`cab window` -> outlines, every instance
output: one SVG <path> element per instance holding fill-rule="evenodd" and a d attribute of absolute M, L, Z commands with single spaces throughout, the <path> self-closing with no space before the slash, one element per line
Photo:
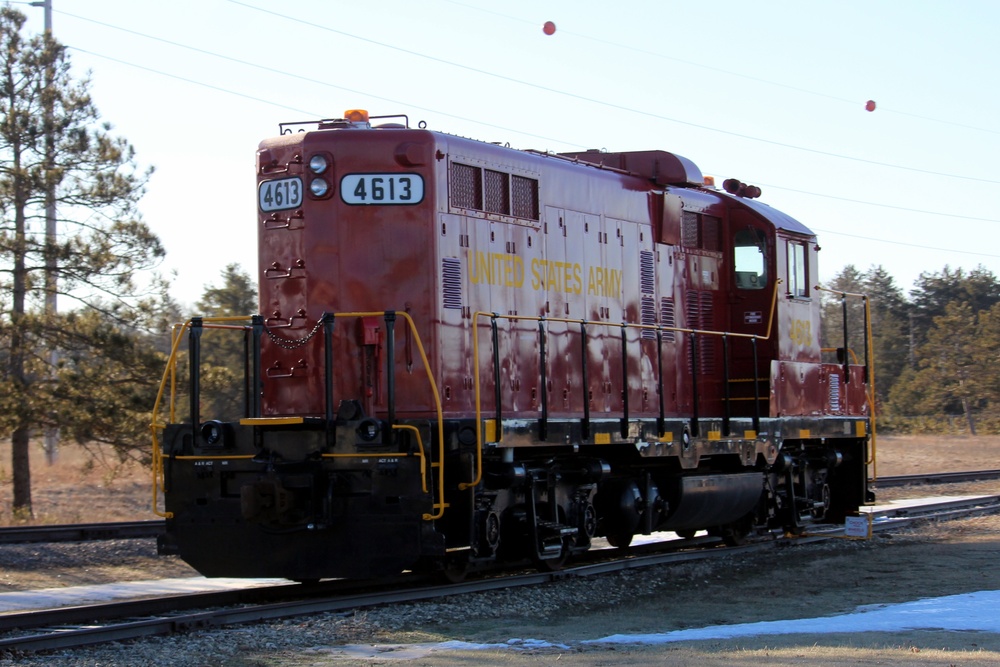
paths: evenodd
<path fill-rule="evenodd" d="M 733 261 L 736 286 L 741 289 L 757 290 L 765 288 L 767 281 L 766 241 L 763 231 L 751 228 L 747 228 L 736 232 L 734 239 L 734 254 Z"/>
<path fill-rule="evenodd" d="M 809 296 L 808 273 L 806 245 L 804 242 L 788 240 L 787 245 L 787 292 L 792 297 L 800 297 L 805 298 Z"/>

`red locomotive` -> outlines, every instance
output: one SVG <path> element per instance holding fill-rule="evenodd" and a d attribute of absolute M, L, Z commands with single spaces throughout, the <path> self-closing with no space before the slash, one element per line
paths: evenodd
<path fill-rule="evenodd" d="M 867 487 L 871 425 L 867 352 L 858 360 L 844 341 L 838 358 L 825 362 L 820 346 L 816 235 L 792 218 L 752 199 L 760 190 L 729 179 L 723 191 L 709 187 L 692 161 L 664 151 L 549 153 L 516 150 L 410 126 L 405 116 L 369 118 L 365 111 L 348 111 L 344 119 L 289 125 L 257 150 L 260 314 L 240 323 L 195 319 L 187 324 L 190 414 L 154 424 L 155 479 L 164 492 L 167 535 L 161 545 L 209 576 L 316 578 L 377 576 L 419 566 L 455 570 L 499 561 L 532 559 L 542 567 L 556 567 L 599 537 L 625 548 L 636 534 L 669 529 L 685 536 L 702 529 L 734 543 L 758 529 L 801 531 L 807 523 L 839 521 L 873 498 Z M 244 415 L 201 415 L 201 333 L 220 326 L 242 334 L 246 341 Z"/>

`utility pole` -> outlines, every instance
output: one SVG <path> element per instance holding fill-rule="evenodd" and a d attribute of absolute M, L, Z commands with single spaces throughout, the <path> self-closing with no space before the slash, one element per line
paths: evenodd
<path fill-rule="evenodd" d="M 53 124 L 54 104 L 53 96 L 54 76 L 53 64 L 49 62 L 45 72 L 44 116 L 46 179 L 45 212 L 46 224 L 45 239 L 46 243 L 45 276 L 45 311 L 48 318 L 52 321 L 57 314 L 57 247 L 58 243 L 56 217 L 56 181 L 54 177 L 55 161 L 55 141 Z M 55 427 L 49 427 L 45 429 L 44 448 L 48 465 L 53 464 L 57 458 L 59 435 L 59 430 Z M 52 39 L 52 0 L 40 0 L 31 2 L 32 6 L 44 8 L 44 29 L 47 43 Z M 54 373 L 58 356 L 56 350 L 51 350 L 49 356 L 50 364 Z"/>

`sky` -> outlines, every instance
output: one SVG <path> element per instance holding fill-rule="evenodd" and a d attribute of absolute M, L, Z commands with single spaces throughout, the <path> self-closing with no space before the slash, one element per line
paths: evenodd
<path fill-rule="evenodd" d="M 657 149 L 683 154 L 720 183 L 731 176 L 763 189 L 760 200 L 797 218 L 820 236 L 820 282 L 829 281 L 849 263 L 863 270 L 880 264 L 907 293 L 921 273 L 981 266 L 1000 275 L 1000 214 L 992 206 L 1000 194 L 1000 88 L 993 82 L 1000 60 L 994 32 L 1000 21 L 1000 4 L 989 0 L 842 0 L 835 2 L 641 1 L 610 5 L 604 0 L 383 0 L 379 2 L 236 0 L 53 0 L 53 35 L 69 47 L 75 73 L 90 76 L 92 96 L 105 121 L 134 145 L 140 165 L 156 168 L 139 210 L 168 250 L 161 271 L 174 277 L 173 297 L 192 306 L 207 285 L 220 285 L 223 267 L 236 262 L 253 275 L 256 267 L 255 152 L 258 142 L 278 133 L 278 123 L 341 117 L 345 109 L 364 108 L 374 115 L 406 114 L 413 125 L 510 146 L 559 152 L 598 148 L 614 151 Z M 43 31 L 43 10 L 26 2 L 11 3 L 28 16 L 27 33 Z M 542 30 L 546 20 L 557 26 L 552 36 Z"/>

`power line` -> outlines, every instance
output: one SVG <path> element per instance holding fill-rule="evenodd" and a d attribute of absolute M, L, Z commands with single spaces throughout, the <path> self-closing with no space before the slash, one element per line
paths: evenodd
<path fill-rule="evenodd" d="M 322 115 L 230 90 L 222 87 L 190 79 L 76 47 L 66 47 L 79 52 L 191 84 L 300 113 L 317 117 Z M 857 203 L 861 204 L 964 219 L 992 222 L 1000 222 L 997 220 L 900 207 L 799 190 L 763 183 L 766 187 L 795 192 L 802 194 Z M 854 238 L 870 241 L 938 251 L 989 257 L 1000 257 L 1000 255 L 995 255 L 927 246 L 858 235 L 812 227 L 817 231 L 829 234 Z M 370 95 L 361 91 L 355 91 L 323 82 L 315 81 L 335 88 L 359 94 Z M 370 96 L 396 103 L 400 102 L 375 95 Z M 514 131 L 503 127 L 482 123 L 488 126 Z M 472 120 L 442 113 L 446 115 L 466 120 Z M 222 56 L 218 56 L 231 60 L 237 60 Z"/>
<path fill-rule="evenodd" d="M 943 252 L 992 258 L 1000 258 L 1000 255 L 994 254 L 937 247 L 905 242 L 851 234 L 839 231 L 819 228 L 810 226 L 810 230 L 821 232 L 825 234 L 840 236 L 900 246 Z"/>
<path fill-rule="evenodd" d="M 859 100 L 843 97 L 801 87 L 698 62 L 672 56 L 631 45 L 617 42 L 560 28 L 560 34 L 566 34 L 585 40 L 635 53 L 727 75 L 792 91 L 833 100 L 854 106 L 859 105 Z M 923 120 L 991 134 L 1000 134 L 1000 130 L 981 127 L 889 108 L 879 105 L 879 113 L 893 113 Z M 444 2 L 530 25 L 537 25 L 536 21 L 521 18 L 455 0 L 440 0 Z"/>
<path fill-rule="evenodd" d="M 415 105 L 406 102 L 332 84 L 328 82 L 313 79 L 268 66 L 258 64 L 165 39 L 62 11 L 57 12 L 76 19 L 128 33 L 142 38 L 156 41 L 176 47 L 217 58 L 311 83 L 325 86 L 398 104 L 403 104 L 422 110 L 457 119 L 545 140 L 571 145 L 579 145 L 572 142 L 528 133 L 503 126 L 486 123 L 473 119 Z M 125 65 L 191 84 L 297 112 L 321 117 L 321 114 L 317 114 L 274 102 L 273 100 L 260 98 L 230 90 L 213 84 L 209 84 L 115 58 L 77 47 L 70 47 L 77 51 Z M 857 200 L 819 193 L 798 190 L 781 186 L 768 185 L 767 187 L 820 197 L 898 210 L 962 219 L 992 222 L 1000 222 L 1000 220 L 917 209 Z M 539 86 L 499 75 L 467 67 L 429 56 L 391 46 L 330 28 L 308 24 L 308 25 L 385 47 L 403 51 L 416 56 L 427 58 L 515 82 L 535 87 Z M 886 240 L 878 238 L 847 234 L 830 230 L 821 230 L 827 233 L 885 243 L 891 243 L 919 248 L 991 257 L 995 256 L 990 254 L 953 250 Z M 234 0 L 227 0 L 235 4 L 278 16 L 282 15 Z M 288 18 L 292 21 L 302 23 L 299 19 Z M 767 141 L 751 137 L 746 137 L 754 140 Z M 974 180 L 988 180 L 986 179 L 970 179 Z M 655 114 L 647 114 L 657 117 Z"/>
<path fill-rule="evenodd" d="M 1000 223 L 1000 219 L 971 216 L 957 214 L 950 212 L 933 211 L 880 203 L 855 199 L 822 193 L 800 190 L 783 186 L 764 183 L 758 183 L 761 186 L 818 197 L 890 209 L 965 220 Z"/>
<path fill-rule="evenodd" d="M 310 21 L 296 18 L 283 13 L 265 9 L 237 0 L 226 0 L 230 3 L 289 21 L 417 57 L 524 86 L 621 111 L 696 128 L 725 135 L 819 155 L 936 176 L 994 184 L 1000 184 L 998 180 L 941 172 L 857 157 L 795 145 L 704 125 L 605 101 L 594 98 L 533 83 L 418 52 L 339 30 Z"/>
<path fill-rule="evenodd" d="M 857 157 L 775 141 L 678 119 L 561 90 L 487 71 L 389 44 L 258 7 L 236 0 L 226 0 L 233 4 L 290 21 L 414 56 L 491 77 L 563 96 L 649 117 L 748 140 L 821 155 L 931 175 L 985 183 L 1000 184 L 998 180 L 940 172 Z M 58 11 L 67 16 L 195 52 L 316 84 L 323 85 L 396 103 L 402 102 L 381 96 L 350 89 L 294 74 L 286 71 L 254 63 L 121 27 L 63 11 Z M 523 135 L 553 141 L 558 141 L 551 138 L 480 122 L 473 119 L 414 105 L 409 106 L 445 116 L 519 133 Z M 575 142 L 560 141 L 568 145 L 584 146 Z"/>
<path fill-rule="evenodd" d="M 315 79 L 272 67 L 259 64 L 140 32 L 62 11 L 58 13 L 80 20 L 109 28 L 161 43 L 209 56 L 309 83 L 406 106 L 411 108 L 508 132 L 578 148 L 585 148 L 585 144 L 579 144 L 572 141 L 544 136 L 451 113 L 417 105 L 408 102 L 334 84 L 328 81 Z M 77 51 L 189 83 L 253 100 L 267 103 L 280 108 L 284 108 L 318 117 L 324 117 L 321 113 L 308 112 L 220 87 L 179 76 L 77 47 L 67 46 Z"/>

